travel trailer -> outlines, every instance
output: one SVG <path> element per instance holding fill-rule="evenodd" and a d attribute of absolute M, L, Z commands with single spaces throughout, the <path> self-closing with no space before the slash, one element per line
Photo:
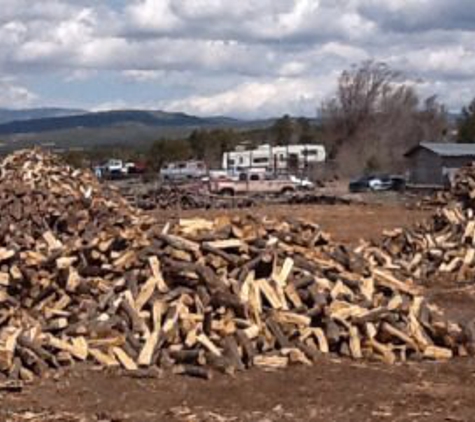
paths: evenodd
<path fill-rule="evenodd" d="M 290 168 L 304 169 L 310 165 L 318 163 L 323 163 L 326 159 L 326 153 L 324 145 L 307 144 L 280 146 L 272 146 L 268 144 L 264 144 L 253 150 L 242 150 L 238 148 L 234 151 L 224 153 L 222 159 L 222 168 L 231 171 L 237 171 L 242 169 L 255 168 L 263 168 L 276 171 L 280 170 L 284 171 Z"/>
<path fill-rule="evenodd" d="M 208 171 L 206 165 L 203 161 L 189 160 L 191 161 L 186 161 L 174 162 L 168 163 L 163 166 L 160 171 L 160 175 L 166 180 L 183 180 L 198 179 L 202 177 L 206 176 Z"/>

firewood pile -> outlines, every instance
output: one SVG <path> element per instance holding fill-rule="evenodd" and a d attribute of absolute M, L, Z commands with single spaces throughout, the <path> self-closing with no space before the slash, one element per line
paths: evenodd
<path fill-rule="evenodd" d="M 436 209 L 432 217 L 411 229 L 399 229 L 387 231 L 382 242 L 378 244 L 363 244 L 357 251 L 367 260 L 397 272 L 400 277 L 410 277 L 425 284 L 431 283 L 441 276 L 448 281 L 452 280 L 460 283 L 473 282 L 475 278 L 475 164 L 464 168 L 457 172 L 453 181 L 450 192 L 446 192 L 438 195 L 437 200 L 444 205 Z"/>
<path fill-rule="evenodd" d="M 140 208 L 145 210 L 158 209 L 170 210 L 171 209 L 206 209 L 211 207 L 211 203 L 210 200 L 199 192 L 193 191 L 177 186 L 167 186 L 163 185 L 148 191 L 147 193 L 137 198 L 136 205 Z"/>
<path fill-rule="evenodd" d="M 343 196 L 323 194 L 319 194 L 314 192 L 299 192 L 290 196 L 286 199 L 286 203 L 293 205 L 295 204 L 302 205 L 300 204 L 309 205 L 350 205 L 356 203 L 356 202 L 360 203 L 363 201 L 357 201 L 353 198 Z"/>
<path fill-rule="evenodd" d="M 475 206 L 474 197 L 475 199 L 475 161 L 469 165 L 462 168 L 456 172 L 453 180 L 451 184 L 451 188 L 450 190 L 452 198 L 457 201 L 465 208 L 469 208 L 473 209 Z"/>
<path fill-rule="evenodd" d="M 39 151 L 23 151 L 8 157 L 0 166 L 0 203 L 2 210 L 0 239 L 0 375 L 11 380 L 29 380 L 52 369 L 69 366 L 78 361 L 90 361 L 102 367 L 122 367 L 131 372 L 156 367 L 209 379 L 214 369 L 229 373 L 251 367 L 278 368 L 297 363 L 309 365 L 323 354 L 332 353 L 357 359 L 363 358 L 391 363 L 411 359 L 448 359 L 454 355 L 467 353 L 466 336 L 460 326 L 446 321 L 438 309 L 426 301 L 412 280 L 397 279 L 391 271 L 333 242 L 316 225 L 298 221 L 278 221 L 262 218 L 220 218 L 214 221 L 198 219 L 184 220 L 160 229 L 153 220 L 132 209 L 117 193 L 103 189 L 89 172 L 75 171 L 62 165 L 55 157 Z"/>
<path fill-rule="evenodd" d="M 445 206 L 451 197 L 449 192 L 445 191 L 436 191 L 436 192 L 423 196 L 425 197 L 420 198 L 420 196 L 416 194 L 412 194 L 406 193 L 406 197 L 414 200 L 408 203 L 408 207 L 415 209 L 424 210 L 434 210 L 432 209 Z"/>
<path fill-rule="evenodd" d="M 255 205 L 255 201 L 247 197 L 241 197 L 225 198 L 221 196 L 211 194 L 203 187 L 196 189 L 178 185 L 161 185 L 146 189 L 122 189 L 123 196 L 135 207 L 146 211 L 158 209 L 163 210 L 183 210 L 206 209 L 245 208 Z"/>

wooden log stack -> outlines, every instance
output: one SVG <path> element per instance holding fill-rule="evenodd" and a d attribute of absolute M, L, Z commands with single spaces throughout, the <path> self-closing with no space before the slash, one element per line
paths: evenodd
<path fill-rule="evenodd" d="M 319 193 L 302 191 L 303 192 L 298 192 L 286 198 L 285 202 L 292 205 L 298 204 L 299 205 L 343 205 L 361 204 L 365 203 L 361 200 L 356 200 L 347 196 L 335 195 L 323 194 Z"/>
<path fill-rule="evenodd" d="M 454 355 L 467 353 L 463 331 L 458 325 L 446 321 L 440 311 L 425 300 L 412 280 L 397 278 L 392 271 L 333 242 L 314 224 L 297 221 L 279 221 L 263 218 L 219 218 L 214 221 L 198 219 L 187 220 L 159 229 L 152 219 L 133 209 L 116 192 L 103 190 L 90 173 L 72 170 L 47 153 L 35 150 L 20 152 L 6 158 L 0 166 L 0 205 L 3 209 L 0 232 L 0 375 L 13 380 L 30 380 L 53 369 L 71 365 L 78 361 L 90 361 L 102 367 L 121 367 L 131 371 L 154 367 L 166 368 L 175 372 L 209 379 L 215 370 L 231 373 L 255 366 L 273 369 L 295 364 L 309 365 L 322 355 L 330 353 L 358 359 L 370 359 L 390 363 L 412 359 L 448 359 Z"/>
<path fill-rule="evenodd" d="M 248 208 L 255 205 L 255 199 L 245 196 L 227 197 L 220 195 L 210 193 L 206 185 L 191 186 L 187 185 L 161 185 L 145 188 L 138 188 L 135 186 L 126 186 L 121 189 L 121 194 L 135 207 L 142 210 L 147 211 L 158 209 L 163 210 L 180 210 L 213 209 Z"/>
<path fill-rule="evenodd" d="M 191 190 L 180 186 L 167 185 L 163 185 L 148 191 L 141 199 L 140 197 L 137 205 L 143 209 L 181 209 L 185 210 L 190 209 L 206 209 L 212 206 L 210 199 L 195 190 Z"/>
<path fill-rule="evenodd" d="M 357 250 L 365 260 L 373 265 L 384 267 L 398 273 L 400 277 L 410 277 L 424 284 L 429 284 L 439 278 L 444 281 L 453 281 L 461 283 L 473 283 L 475 279 L 475 165 L 470 165 L 457 172 L 453 181 L 450 192 L 439 196 L 439 201 L 444 200 L 443 205 L 438 208 L 430 218 L 412 229 L 399 229 L 387 231 L 381 243 L 363 243 Z"/>

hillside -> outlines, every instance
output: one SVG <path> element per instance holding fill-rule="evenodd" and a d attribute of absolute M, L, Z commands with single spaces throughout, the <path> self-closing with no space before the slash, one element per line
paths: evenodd
<path fill-rule="evenodd" d="M 17 111 L 10 110 L 2 116 L 18 116 L 22 119 L 0 123 L 1 151 L 5 152 L 10 150 L 38 145 L 54 146 L 58 148 L 89 148 L 97 146 L 122 145 L 144 146 L 160 138 L 174 138 L 187 137 L 194 129 L 230 128 L 238 130 L 263 128 L 272 124 L 272 120 L 258 121 L 248 121 L 219 116 L 215 117 L 199 117 L 182 113 L 173 113 L 161 111 L 139 110 L 121 110 L 94 112 L 79 112 L 75 114 L 74 110 L 54 109 L 39 109 L 35 112 L 31 110 Z M 33 118 L 35 115 L 42 115 L 50 117 Z"/>
<path fill-rule="evenodd" d="M 0 124 L 3 124 L 11 122 L 18 122 L 27 120 L 52 118 L 72 116 L 87 113 L 87 110 L 77 109 L 55 108 L 42 108 L 20 109 L 10 109 L 0 108 Z"/>
<path fill-rule="evenodd" d="M 150 111 L 132 110 L 120 110 L 116 111 L 108 111 L 56 117 L 34 118 L 27 120 L 12 121 L 0 124 L 0 135 L 25 134 L 37 133 L 60 130 L 83 128 L 100 128 L 133 123 L 148 126 L 171 126 L 182 127 L 227 124 L 239 123 L 239 121 L 226 118 L 202 118 L 181 113 L 171 113 Z"/>

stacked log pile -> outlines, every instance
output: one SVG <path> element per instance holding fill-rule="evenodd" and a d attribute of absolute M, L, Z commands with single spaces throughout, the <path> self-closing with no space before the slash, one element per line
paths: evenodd
<path fill-rule="evenodd" d="M 139 209 L 148 211 L 157 209 L 164 210 L 183 210 L 206 209 L 245 208 L 255 205 L 255 201 L 247 197 L 226 197 L 210 194 L 206 187 L 200 186 L 200 189 L 192 188 L 186 186 L 162 185 L 144 190 L 133 189 L 129 190 L 125 190 L 121 193 L 129 202 Z"/>
<path fill-rule="evenodd" d="M 331 195 L 325 194 L 321 194 L 313 192 L 299 192 L 294 194 L 286 199 L 286 203 L 290 204 L 319 205 L 349 205 L 357 203 L 363 203 L 362 200 L 358 201 L 353 198 L 350 198 L 346 196 Z"/>
<path fill-rule="evenodd" d="M 140 199 L 137 205 L 141 208 L 146 209 L 145 206 L 149 209 L 153 209 L 157 208 L 162 209 L 206 209 L 212 207 L 209 198 L 200 194 L 200 192 L 188 190 L 188 189 L 177 186 L 161 186 L 149 192 L 148 192 L 146 197 Z"/>
<path fill-rule="evenodd" d="M 445 280 L 465 283 L 475 281 L 475 165 L 470 165 L 457 172 L 452 184 L 450 192 L 438 196 L 439 201 L 443 201 L 443 205 L 436 210 L 431 218 L 411 229 L 399 229 L 387 231 L 381 243 L 375 244 L 363 244 L 357 250 L 365 260 L 392 270 L 398 273 L 400 277 L 411 277 L 425 284 L 431 283 L 436 279 L 441 277 Z"/>
<path fill-rule="evenodd" d="M 90 361 L 104 367 L 120 366 L 132 371 L 156 366 L 195 376 L 210 378 L 213 369 L 231 372 L 254 366 L 276 368 L 295 363 L 310 364 L 322 354 L 333 353 L 358 359 L 366 358 L 390 362 L 409 359 L 446 359 L 466 352 L 462 330 L 458 325 L 447 322 L 437 308 L 426 302 L 412 281 L 397 279 L 391 272 L 332 242 L 316 225 L 301 222 L 246 218 L 221 218 L 214 221 L 195 219 L 158 229 L 153 220 L 132 209 L 114 192 L 104 191 L 91 175 L 64 167 L 55 157 L 39 151 L 26 151 L 9 156 L 0 167 L 0 205 L 2 209 L 0 236 L 0 374 L 13 380 L 28 380 L 53 368 L 71 365 L 76 361 Z"/>

